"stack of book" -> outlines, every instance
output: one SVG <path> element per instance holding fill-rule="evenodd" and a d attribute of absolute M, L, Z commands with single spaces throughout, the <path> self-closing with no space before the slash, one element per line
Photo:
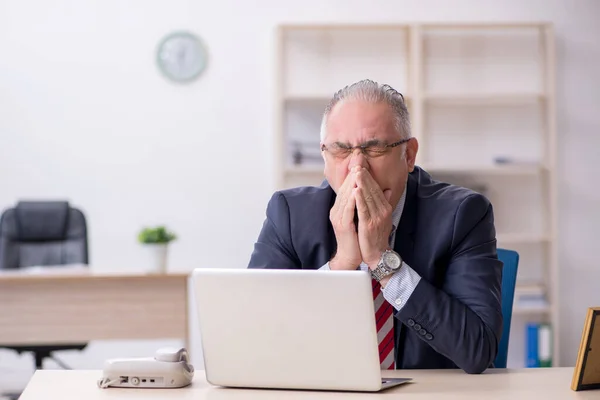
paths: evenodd
<path fill-rule="evenodd" d="M 538 284 L 518 284 L 515 291 L 514 307 L 520 311 L 537 310 L 545 311 L 548 307 L 548 303 L 544 287 Z"/>

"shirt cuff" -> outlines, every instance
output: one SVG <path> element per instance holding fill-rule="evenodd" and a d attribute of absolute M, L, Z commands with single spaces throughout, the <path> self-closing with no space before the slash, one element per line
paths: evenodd
<path fill-rule="evenodd" d="M 363 263 L 361 263 L 361 264 L 358 268 L 357 266 L 357 270 L 359 269 L 363 271 L 368 271 L 369 269 L 367 265 Z M 328 261 L 327 263 L 320 267 L 319 270 L 327 270 L 327 271 L 331 270 L 330 267 L 330 266 Z"/>
<path fill-rule="evenodd" d="M 398 311 L 404 306 L 417 286 L 421 278 L 420 275 L 404 262 L 399 271 L 392 275 L 386 286 L 382 290 L 384 298 Z"/>

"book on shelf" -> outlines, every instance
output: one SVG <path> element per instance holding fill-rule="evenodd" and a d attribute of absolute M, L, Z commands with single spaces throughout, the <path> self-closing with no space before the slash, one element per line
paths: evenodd
<path fill-rule="evenodd" d="M 528 323 L 525 328 L 526 332 L 525 337 L 525 365 L 527 368 L 552 367 L 552 330 L 550 324 L 546 323 Z"/>
<path fill-rule="evenodd" d="M 514 301 L 515 306 L 519 308 L 529 309 L 536 308 L 546 308 L 549 306 L 546 294 L 545 289 L 542 285 L 534 284 L 528 284 L 526 285 L 517 285 L 515 292 L 515 296 Z"/>

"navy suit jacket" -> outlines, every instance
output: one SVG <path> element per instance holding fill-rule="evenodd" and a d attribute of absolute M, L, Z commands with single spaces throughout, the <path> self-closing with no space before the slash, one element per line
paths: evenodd
<path fill-rule="evenodd" d="M 460 368 L 469 373 L 479 373 L 492 366 L 497 353 L 503 322 L 501 310 L 501 285 L 502 263 L 497 258 L 495 232 L 492 205 L 484 196 L 468 189 L 433 180 L 424 170 L 417 167 L 408 176 L 405 205 L 396 235 L 395 247 L 405 262 L 422 277 L 403 309 L 395 313 L 395 356 L 398 369 L 449 368 Z M 303 187 L 279 191 L 274 194 L 268 203 L 265 220 L 249 262 L 249 268 L 298 269 L 318 269 L 330 260 L 336 249 L 336 238 L 328 216 L 337 196 L 326 181 L 319 187 Z"/>

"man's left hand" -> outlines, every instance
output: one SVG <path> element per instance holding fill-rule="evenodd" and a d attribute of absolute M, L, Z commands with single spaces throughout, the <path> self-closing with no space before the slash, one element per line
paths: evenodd
<path fill-rule="evenodd" d="M 376 268 L 383 252 L 389 248 L 389 237 L 392 227 L 392 207 L 389 201 L 392 192 L 388 190 L 384 193 L 372 176 L 366 169 L 363 169 L 356 174 L 356 183 L 358 188 L 356 199 L 359 220 L 358 227 L 358 240 L 363 260 L 371 269 Z"/>

